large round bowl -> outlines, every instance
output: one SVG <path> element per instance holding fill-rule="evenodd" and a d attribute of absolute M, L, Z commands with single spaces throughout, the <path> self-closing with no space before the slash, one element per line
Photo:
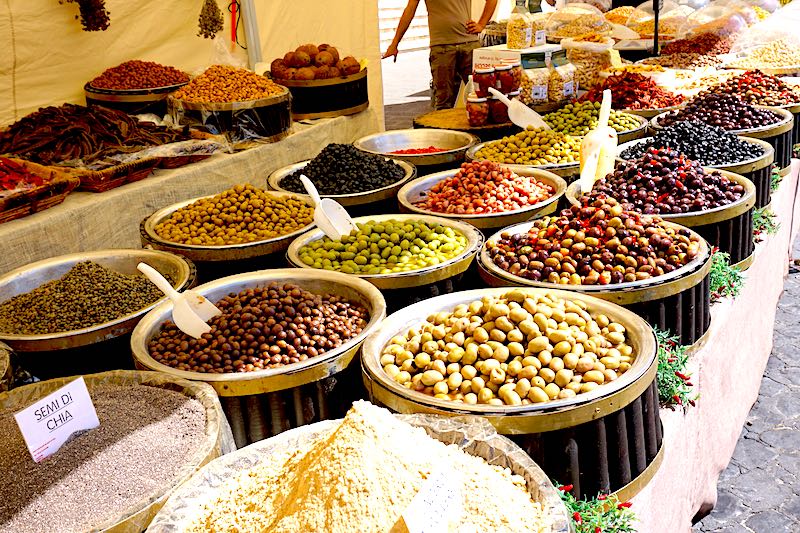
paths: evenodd
<path fill-rule="evenodd" d="M 12 271 L 0 278 L 0 302 L 4 302 L 15 296 L 29 292 L 45 283 L 59 278 L 68 272 L 76 264 L 85 261 L 91 261 L 109 269 L 125 274 L 139 274 L 137 267 L 138 263 L 145 262 L 173 280 L 173 286 L 178 290 L 189 288 L 194 284 L 196 275 L 194 265 L 184 258 L 167 252 L 155 250 L 112 249 L 90 252 L 84 252 L 56 257 L 33 263 Z M 18 352 L 43 352 L 82 347 L 121 336 L 133 330 L 140 318 L 159 304 L 155 301 L 152 305 L 109 322 L 77 330 L 49 334 L 29 335 L 16 335 L 0 333 L 0 339 Z M 167 298 L 163 298 L 158 302 L 163 302 Z"/>
<path fill-rule="evenodd" d="M 434 185 L 442 180 L 454 176 L 459 170 L 455 169 L 432 174 L 418 178 L 404 185 L 398 193 L 398 200 L 403 211 L 465 221 L 480 229 L 496 229 L 527 220 L 537 216 L 549 214 L 556 210 L 558 202 L 566 190 L 566 182 L 560 177 L 550 172 L 538 169 L 527 168 L 515 172 L 522 176 L 529 176 L 554 188 L 553 195 L 542 201 L 518 210 L 499 213 L 475 214 L 458 214 L 442 213 L 421 208 L 414 204 L 423 200 L 428 192 Z"/>
<path fill-rule="evenodd" d="M 639 116 L 649 120 L 658 115 L 668 112 L 676 110 L 681 108 L 685 104 L 678 104 L 680 105 L 671 106 L 663 108 L 641 109 L 620 109 L 619 111 Z"/>
<path fill-rule="evenodd" d="M 356 277 L 335 272 L 292 269 L 275 269 L 247 273 L 224 278 L 199 286 L 194 290 L 213 302 L 217 302 L 226 296 L 249 288 L 265 286 L 272 282 L 295 284 L 308 291 L 319 294 L 324 293 L 339 295 L 364 306 L 370 313 L 369 323 L 360 334 L 342 345 L 319 356 L 277 368 L 248 372 L 216 374 L 180 370 L 160 363 L 151 357 L 148 349 L 149 343 L 160 331 L 166 321 L 171 320 L 173 306 L 171 302 L 162 303 L 145 316 L 136 327 L 131 338 L 131 345 L 136 365 L 142 369 L 159 371 L 179 378 L 209 383 L 222 396 L 242 396 L 274 392 L 299 386 L 326 378 L 346 368 L 368 334 L 378 326 L 385 316 L 385 300 L 374 286 Z"/>
<path fill-rule="evenodd" d="M 405 161 L 392 159 L 405 170 L 405 176 L 396 182 L 381 188 L 352 194 L 320 195 L 324 198 L 330 198 L 335 200 L 342 205 L 346 207 L 351 206 L 360 206 L 394 198 L 397 192 L 405 183 L 416 177 L 416 168 Z M 304 168 L 310 162 L 308 160 L 290 165 L 277 170 L 270 174 L 268 178 L 268 186 L 274 190 L 285 192 L 291 192 L 281 186 L 282 180 L 296 171 Z"/>
<path fill-rule="evenodd" d="M 518 173 L 527 169 L 537 169 L 546 170 L 564 178 L 569 182 L 574 178 L 578 176 L 580 171 L 580 162 L 576 161 L 577 162 L 540 165 L 523 165 L 499 163 L 504 167 L 506 167 L 513 171 Z M 479 150 L 483 148 L 486 143 L 480 143 L 467 150 L 466 155 L 467 161 L 472 161 L 478 159 L 476 155 Z"/>
<path fill-rule="evenodd" d="M 450 227 L 466 236 L 467 244 L 465 248 L 458 256 L 438 265 L 414 271 L 388 274 L 365 274 L 356 276 L 367 281 L 380 289 L 401 289 L 418 287 L 430 284 L 456 276 L 466 271 L 474 259 L 476 253 L 483 243 L 483 235 L 472 225 L 458 221 L 435 216 L 412 214 L 408 215 L 382 215 L 370 217 L 361 217 L 353 220 L 357 223 L 372 221 L 381 222 L 391 220 L 414 220 Z M 321 269 L 315 269 L 302 262 L 299 252 L 302 247 L 321 239 L 325 236 L 321 230 L 314 229 L 298 237 L 290 246 L 287 252 L 288 261 L 294 266 L 305 269 L 311 272 L 328 272 Z"/>
<path fill-rule="evenodd" d="M 467 149 L 481 141 L 471 133 L 442 129 L 406 129 L 387 131 L 366 136 L 359 139 L 352 144 L 357 148 L 365 152 L 407 162 L 418 167 L 458 163 L 464 159 L 464 155 Z M 445 149 L 440 152 L 425 154 L 396 154 L 392 151 L 418 148 L 426 148 L 431 146 Z"/>
<path fill-rule="evenodd" d="M 638 123 L 637 127 L 629 130 L 622 131 L 617 133 L 619 143 L 622 143 L 641 138 L 647 134 L 647 130 L 649 126 L 649 119 L 626 110 L 625 113 L 633 117 Z"/>
<path fill-rule="evenodd" d="M 313 222 L 302 228 L 288 234 L 269 239 L 238 244 L 212 246 L 183 244 L 166 240 L 156 233 L 155 227 L 169 218 L 176 211 L 202 199 L 214 197 L 210 195 L 176 203 L 160 209 L 142 221 L 140 225 L 140 232 L 143 244 L 159 250 L 163 250 L 184 256 L 194 261 L 201 262 L 233 261 L 263 256 L 284 251 L 295 238 L 314 226 Z M 297 197 L 313 208 L 313 201 L 307 196 L 275 191 L 268 191 L 273 195 L 280 198 Z"/>

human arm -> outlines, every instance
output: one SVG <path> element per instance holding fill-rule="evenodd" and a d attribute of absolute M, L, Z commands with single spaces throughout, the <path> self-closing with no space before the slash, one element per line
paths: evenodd
<path fill-rule="evenodd" d="M 479 34 L 485 27 L 491 18 L 497 6 L 497 0 L 486 0 L 482 14 L 477 22 L 470 20 L 466 26 L 467 32 L 471 34 Z"/>
<path fill-rule="evenodd" d="M 409 0 L 402 14 L 393 39 L 382 58 L 394 57 L 394 61 L 396 61 L 398 52 L 398 46 L 404 35 L 408 29 L 414 17 L 420 0 Z"/>

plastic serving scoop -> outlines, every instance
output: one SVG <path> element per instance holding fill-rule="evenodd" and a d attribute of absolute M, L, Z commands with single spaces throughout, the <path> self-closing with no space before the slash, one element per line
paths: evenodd
<path fill-rule="evenodd" d="M 551 129 L 539 114 L 521 102 L 516 100 L 510 100 L 496 89 L 489 87 L 489 92 L 507 106 L 508 110 L 508 116 L 512 123 L 524 129 L 531 125 L 536 128 Z"/>
<path fill-rule="evenodd" d="M 200 338 L 203 333 L 208 333 L 212 329 L 206 322 L 214 316 L 221 314 L 220 310 L 205 297 L 194 291 L 187 290 L 179 294 L 166 279 L 156 270 L 145 263 L 138 263 L 137 268 L 167 296 L 172 300 L 173 304 L 172 318 L 176 326 L 185 333 L 195 338 Z"/>
<path fill-rule="evenodd" d="M 582 140 L 580 150 L 580 189 L 583 194 L 590 192 L 596 180 L 597 180 L 614 171 L 616 150 L 618 141 L 617 131 L 607 125 L 611 110 L 611 91 L 607 89 L 603 91 L 603 98 L 598 119 L 598 126 L 587 134 Z"/>
<path fill-rule="evenodd" d="M 346 210 L 337 202 L 329 198 L 321 199 L 319 194 L 313 183 L 305 175 L 301 175 L 300 179 L 315 205 L 314 216 L 314 220 L 317 226 L 332 240 L 339 240 L 343 237 L 349 235 L 352 230 L 358 230 L 357 226 L 350 217 Z"/>

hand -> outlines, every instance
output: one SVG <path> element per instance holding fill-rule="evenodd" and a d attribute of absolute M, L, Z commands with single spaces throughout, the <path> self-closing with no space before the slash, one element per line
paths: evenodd
<path fill-rule="evenodd" d="M 397 56 L 398 52 L 397 45 L 393 44 L 391 44 L 387 49 L 385 53 L 382 55 L 382 59 L 387 59 L 385 58 L 393 57 L 395 63 L 397 60 Z"/>
<path fill-rule="evenodd" d="M 478 34 L 482 32 L 485 26 L 478 22 L 469 20 L 466 25 L 467 32 L 470 34 Z"/>

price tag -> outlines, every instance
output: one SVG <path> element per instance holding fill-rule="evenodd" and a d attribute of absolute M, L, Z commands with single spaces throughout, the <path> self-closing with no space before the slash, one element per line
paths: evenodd
<path fill-rule="evenodd" d="M 533 85 L 531 91 L 531 96 L 533 100 L 542 100 L 547 99 L 548 93 L 548 87 L 544 85 Z"/>
<path fill-rule="evenodd" d="M 568 81 L 564 83 L 563 90 L 563 94 L 565 97 L 569 97 L 573 95 L 575 93 L 575 89 L 573 81 Z"/>
<path fill-rule="evenodd" d="M 544 30 L 537 30 L 535 33 L 535 45 L 539 45 L 546 44 L 546 31 Z"/>
<path fill-rule="evenodd" d="M 463 499 L 461 477 L 458 472 L 442 468 L 433 472 L 410 503 L 403 513 L 402 516 L 409 533 L 439 533 L 448 531 L 451 525 L 459 519 L 463 511 Z"/>
<path fill-rule="evenodd" d="M 76 432 L 99 427 L 99 422 L 96 412 L 83 379 L 80 377 L 21 411 L 15 414 L 15 418 L 34 461 L 38 463 L 53 454 Z"/>

